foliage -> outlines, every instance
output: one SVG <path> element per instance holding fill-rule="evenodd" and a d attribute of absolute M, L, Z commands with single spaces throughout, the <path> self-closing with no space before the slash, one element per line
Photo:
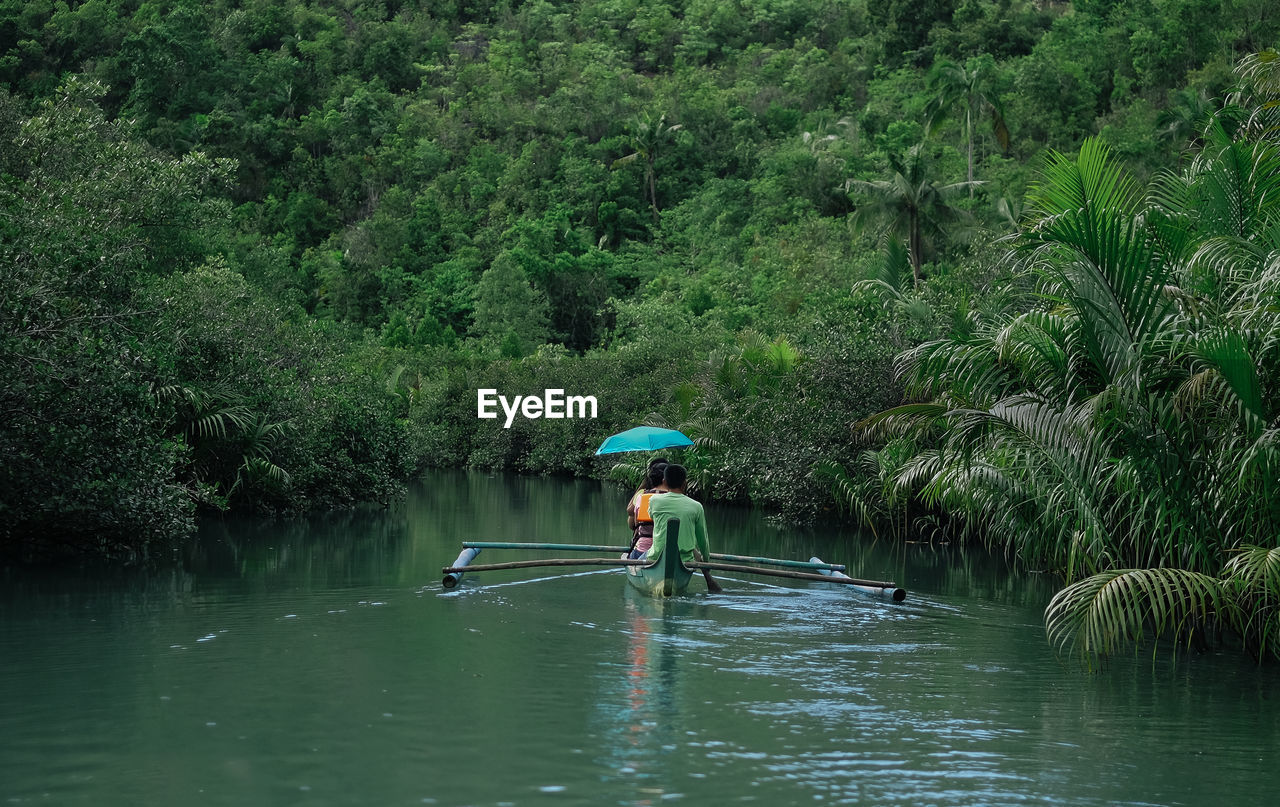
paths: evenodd
<path fill-rule="evenodd" d="M 440 464 L 604 476 L 589 454 L 602 432 L 656 416 L 697 431 L 702 445 L 688 457 L 708 495 L 814 516 L 832 504 L 814 461 L 835 463 L 874 519 L 949 532 L 972 522 L 895 486 L 900 475 L 925 473 L 910 452 L 936 449 L 943 429 L 884 447 L 849 440 L 851 423 L 900 401 L 888 357 L 952 330 L 969 351 L 997 350 L 992 379 L 1076 356 L 1074 324 L 1053 295 L 1085 310 L 1115 274 L 1050 276 L 1069 234 L 1047 227 L 1023 245 L 1045 277 L 1025 319 L 1003 338 L 992 317 L 1024 298 L 1034 272 L 1014 278 L 987 230 L 1010 230 L 1035 162 L 1050 147 L 1068 155 L 1095 132 L 1150 174 L 1193 148 L 1186 175 L 1114 215 L 1152 236 L 1149 265 L 1178 264 L 1176 305 L 1148 301 L 1154 345 L 1135 365 L 1160 372 L 1145 394 L 1176 397 L 1181 414 L 1235 410 L 1241 436 L 1268 435 L 1270 374 L 1263 232 L 1227 226 L 1257 214 L 1267 183 L 1233 184 L 1266 160 L 1160 117 L 1180 99 L 1232 97 L 1213 119 L 1222 137 L 1269 138 L 1275 60 L 1264 51 L 1233 79 L 1230 54 L 1260 50 L 1280 32 L 1257 3 L 1131 2 L 1036 4 L 1004 0 L 875 3 L 798 0 L 426 4 L 96 0 L 79 4 L 0 3 L 0 272 L 0 368 L 5 374 L 4 543 L 14 555 L 46 553 L 30 541 L 52 531 L 122 558 L 189 527 L 193 505 L 280 510 L 392 498 L 407 475 Z M 505 431 L 473 417 L 476 387 L 517 395 L 556 386 L 602 397 L 599 421 L 519 421 Z M 1121 336 L 1108 331 L 1077 349 L 1118 378 L 1125 372 Z M 1092 365 L 1067 362 L 1059 387 L 1080 394 L 1112 382 Z M 1186 341 L 1160 341 L 1191 299 L 1206 319 Z M 1273 471 L 1262 436 L 1244 449 L 1249 482 Z M 1153 441 L 1119 457 L 1145 473 L 1147 462 L 1171 464 Z M 1150 408 L 1134 398 L 1095 407 L 1117 424 Z M 1230 547 L 1261 517 L 1251 512 L 1222 544 Z M 1230 368 L 1247 352 L 1255 374 Z M 1216 421 L 1196 439 L 1228 434 Z"/>
<path fill-rule="evenodd" d="M 0 92 L 0 136 L 6 144 L 0 182 L 0 273 L 0 366 L 6 379 L 0 398 L 5 417 L 0 446 L 5 458 L 0 481 L 0 554 L 32 559 L 89 551 L 124 560 L 146 557 L 149 543 L 185 531 L 191 509 L 173 478 L 173 466 L 185 460 L 185 448 L 162 434 L 163 410 L 150 392 L 156 366 L 138 326 L 141 314 L 133 303 L 133 288 L 190 259 L 193 231 L 203 213 L 204 189 L 215 185 L 227 168 L 195 154 L 177 161 L 128 139 L 123 126 L 106 121 L 93 103 L 102 88 L 74 80 L 30 117 L 24 116 L 10 97 Z"/>
<path fill-rule="evenodd" d="M 956 534 L 996 542 L 1026 563 L 1062 572 L 1071 585 L 1058 594 L 1047 613 L 1052 640 L 1090 655 L 1106 654 L 1146 632 L 1197 635 L 1210 623 L 1233 627 L 1253 653 L 1274 654 L 1273 576 L 1264 571 L 1271 548 L 1249 545 L 1280 534 L 1280 509 L 1274 504 L 1280 422 L 1271 404 L 1277 373 L 1273 306 L 1280 154 L 1271 140 L 1233 140 L 1219 127 L 1205 134 L 1206 144 L 1185 172 L 1160 176 L 1145 195 L 1098 140 L 1087 141 L 1076 159 L 1053 154 L 1032 194 L 1023 231 L 1014 241 L 1017 266 L 1036 282 L 1029 298 L 979 319 L 963 333 L 921 344 L 900 357 L 907 393 L 918 400 L 867 419 L 868 428 L 921 441 L 914 457 L 896 470 L 895 484 L 949 515 Z"/>
<path fill-rule="evenodd" d="M 928 155 L 921 145 L 914 145 L 908 151 L 903 159 L 890 156 L 891 176 L 888 180 L 865 180 L 851 179 L 845 184 L 848 191 L 865 199 L 855 215 L 858 223 L 880 221 L 882 235 L 905 239 L 907 246 L 907 254 L 917 283 L 924 279 L 922 266 L 935 249 L 935 239 L 947 231 L 945 226 L 964 218 L 963 212 L 951 204 L 951 200 L 962 190 L 974 188 L 974 182 L 941 183 L 930 174 Z"/>
<path fill-rule="evenodd" d="M 211 247 L 254 282 L 325 317 L 385 332 L 394 347 L 436 346 L 469 337 L 492 341 L 491 326 L 473 310 L 483 272 L 506 250 L 525 250 L 522 268 L 547 299 L 550 328 L 544 339 L 582 353 L 602 345 L 610 326 L 598 315 L 607 298 L 639 296 L 656 276 L 677 283 L 692 263 L 698 276 L 716 273 L 690 252 L 673 261 L 665 250 L 672 241 L 717 249 L 724 240 L 776 251 L 791 237 L 785 227 L 843 219 L 852 208 L 838 186 L 908 175 L 900 129 L 950 110 L 961 126 L 937 132 L 964 151 L 968 183 L 998 172 L 1002 157 L 981 149 L 979 118 L 991 118 L 1001 154 L 1029 161 L 1047 145 L 1069 151 L 1103 122 L 1184 89 L 1214 96 L 1223 55 L 1276 35 L 1276 23 L 1249 3 L 1091 3 L 1073 10 L 1006 0 L 834 4 L 817 0 L 728 4 L 656 2 L 643 7 L 593 0 L 561 8 L 545 4 L 420 7 L 357 2 L 333 7 L 293 1 L 262 5 L 168 1 L 141 7 L 115 0 L 73 6 L 10 4 L 0 11 L 0 81 L 24 99 L 48 99 L 66 73 L 80 73 L 103 84 L 106 115 L 128 121 L 130 133 L 173 155 L 199 152 L 235 158 L 234 219 Z M 722 226 L 714 238 L 695 219 L 667 214 L 727 180 L 740 191 L 714 210 Z M 757 325 L 783 311 L 729 311 L 711 287 L 699 284 L 701 305 L 721 308 L 729 328 Z M 529 229 L 550 222 L 557 236 L 529 248 Z M 932 166 L 938 188 L 958 180 L 946 166 Z M 1113 143 L 1124 153 L 1149 154 L 1146 141 Z M 839 248 L 832 233 L 816 249 Z M 624 267 L 610 257 L 627 251 Z"/>
<path fill-rule="evenodd" d="M 227 267 L 213 264 L 173 277 L 149 289 L 145 301 L 158 313 L 153 351 L 163 357 L 157 394 L 172 401 L 169 437 L 190 447 L 190 464 L 178 471 L 195 498 L 205 504 L 286 509 L 348 505 L 365 500 L 390 501 L 399 488 L 410 464 L 407 433 L 400 421 L 407 407 L 387 390 L 377 363 L 357 361 L 358 352 L 339 337 L 305 321 L 294 321 Z"/>
<path fill-rule="evenodd" d="M 196 154 L 170 159 L 129 138 L 122 125 L 106 120 L 93 102 L 102 89 L 76 80 L 27 119 L 8 97 L 0 97 L 6 141 L 17 146 L 5 154 L 3 197 L 3 329 L 0 333 L 0 366 L 5 367 L 5 417 L 1 555 L 32 560 L 87 553 L 128 561 L 147 558 L 190 529 L 194 505 L 269 504 L 285 507 L 388 496 L 404 476 L 402 436 L 383 438 L 388 444 L 351 456 L 380 429 L 399 435 L 384 393 L 378 397 L 382 420 L 366 401 L 354 412 L 340 400 L 358 384 L 324 372 L 335 350 L 308 333 L 315 325 L 291 325 L 282 311 L 225 266 L 195 268 L 210 219 L 219 209 L 207 199 L 231 167 Z M 298 449 L 345 419 L 351 428 L 340 444 Z"/>

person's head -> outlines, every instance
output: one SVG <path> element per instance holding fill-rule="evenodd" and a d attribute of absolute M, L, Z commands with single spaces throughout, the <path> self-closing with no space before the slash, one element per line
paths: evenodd
<path fill-rule="evenodd" d="M 650 460 L 648 464 L 648 468 L 650 471 L 657 466 L 665 466 L 669 464 L 669 460 L 664 457 L 658 457 Z"/>
<path fill-rule="evenodd" d="M 676 464 L 668 464 L 665 469 L 664 476 L 664 483 L 671 491 L 680 491 L 684 489 L 687 481 L 687 474 L 686 470 L 683 466 Z"/>
<path fill-rule="evenodd" d="M 644 488 L 654 488 L 663 484 L 665 471 L 668 466 L 667 464 L 650 465 L 644 483 Z"/>

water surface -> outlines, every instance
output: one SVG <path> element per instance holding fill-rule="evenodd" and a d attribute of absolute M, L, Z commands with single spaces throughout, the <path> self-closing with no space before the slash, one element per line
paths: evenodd
<path fill-rule="evenodd" d="M 468 575 L 459 589 L 443 590 L 438 569 L 453 560 L 463 539 L 625 542 L 624 490 L 592 483 L 459 473 L 434 475 L 395 508 L 286 521 L 210 520 L 173 570 L 138 572 L 6 572 L 0 580 L 0 802 L 16 804 L 181 805 L 637 805 L 681 801 L 712 804 L 1137 805 L 1271 804 L 1280 734 L 1275 674 L 1232 655 L 1125 657 L 1101 675 L 1084 675 L 1057 659 L 1044 639 L 1042 613 L 1052 581 L 1008 571 L 1000 560 L 928 546 L 890 547 L 847 532 L 776 527 L 744 511 L 708 507 L 714 550 L 844 562 L 855 576 L 895 580 L 911 591 L 898 606 L 829 585 L 724 575 L 725 594 L 711 598 L 697 579 L 690 595 L 664 603 L 635 596 L 616 570 L 528 570 Z M 486 551 L 482 561 L 518 557 Z"/>

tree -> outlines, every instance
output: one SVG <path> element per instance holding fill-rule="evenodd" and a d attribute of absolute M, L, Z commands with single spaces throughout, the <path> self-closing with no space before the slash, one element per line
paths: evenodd
<path fill-rule="evenodd" d="M 664 145 L 682 128 L 681 124 L 667 126 L 665 112 L 655 119 L 648 113 L 633 122 L 629 139 L 634 152 L 614 161 L 613 168 L 640 160 L 644 161 L 645 171 L 645 184 L 648 190 L 650 205 L 655 226 L 658 222 L 659 211 L 656 188 L 656 175 L 655 164 Z"/>
<path fill-rule="evenodd" d="M 1200 145 L 1199 136 L 1218 109 L 1202 89 L 1185 88 L 1170 92 L 1168 106 L 1160 112 L 1157 121 L 1160 139 L 1180 148 L 1196 148 Z"/>
<path fill-rule="evenodd" d="M 954 12 L 956 4 L 955 0 L 889 0 L 889 2 L 869 4 L 868 13 L 883 30 L 886 56 L 892 60 L 928 63 L 930 30 L 936 25 L 948 21 Z"/>
<path fill-rule="evenodd" d="M 511 353 L 513 335 L 523 352 L 546 342 L 548 335 L 548 307 L 545 295 L 531 287 L 525 272 L 509 250 L 500 254 L 483 274 L 477 288 L 473 330 L 479 335 L 499 341 L 505 340 L 505 349 Z"/>
<path fill-rule="evenodd" d="M 974 186 L 974 143 L 977 120 L 984 115 L 989 116 L 992 131 L 1002 151 L 1007 154 L 1009 147 L 1009 134 L 995 87 L 996 63 L 989 53 L 967 59 L 963 65 L 944 59 L 934 63 L 928 78 L 929 89 L 934 95 L 927 108 L 930 129 L 936 128 L 944 118 L 956 113 L 958 107 L 967 149 L 967 179 L 969 183 L 969 194 L 972 199 Z"/>
<path fill-rule="evenodd" d="M 151 351 L 150 325 L 135 299 L 137 289 L 198 259 L 198 227 L 205 217 L 204 197 L 230 175 L 230 166 L 195 154 L 175 161 L 129 138 L 125 125 L 107 119 L 97 105 L 106 88 L 73 77 L 29 118 L 0 90 L 0 220 L 0 402 L 4 425 L 0 442 L 0 555 L 30 559 L 82 552 L 124 559 L 144 558 L 152 545 L 189 528 L 191 504 L 173 475 L 187 455 L 183 446 L 164 437 L 166 410 L 151 392 L 157 366 Z"/>
<path fill-rule="evenodd" d="M 1248 114 L 1244 123 L 1244 131 L 1251 136 L 1276 142 L 1280 140 L 1280 51 L 1272 48 L 1242 58 L 1237 70 L 1241 85 L 1228 97 L 1228 102 L 1246 110 Z"/>
<path fill-rule="evenodd" d="M 119 561 L 140 560 L 193 528 L 195 505 L 319 506 L 390 497 L 406 474 L 404 430 L 371 360 L 351 362 L 345 341 L 322 338 L 322 329 L 255 287 L 218 257 L 205 257 L 227 208 L 210 196 L 233 174 L 234 165 L 195 153 L 171 159 L 130 135 L 128 122 L 108 119 L 97 105 L 106 88 L 74 77 L 29 117 L 0 90 L 0 141 L 13 146 L 0 150 L 0 385 L 0 557 L 39 560 L 70 554 L 96 555 Z"/>
<path fill-rule="evenodd" d="M 957 532 L 1001 544 L 1025 562 L 1061 573 L 1068 583 L 1045 612 L 1052 640 L 1089 658 L 1141 637 L 1146 628 L 1194 639 L 1212 622 L 1235 628 L 1252 652 L 1280 657 L 1280 546 L 1280 486 L 1280 388 L 1279 319 L 1271 302 L 1280 286 L 1280 151 L 1268 143 L 1233 142 L 1220 132 L 1184 175 L 1162 179 L 1145 197 L 1097 139 L 1086 141 L 1077 159 L 1054 155 L 1030 200 L 1029 225 L 1018 240 L 1022 271 L 1035 280 L 1034 294 L 1019 307 L 979 321 L 970 332 L 923 344 L 900 357 L 907 392 L 918 401 L 889 410 L 865 422 L 879 434 L 933 436 L 932 444 L 897 471 L 896 485 L 947 513 Z"/>
<path fill-rule="evenodd" d="M 943 225 L 963 219 L 964 214 L 949 203 L 956 194 L 975 184 L 970 181 L 938 185 L 929 174 L 929 168 L 921 144 L 909 149 L 904 159 L 890 156 L 891 179 L 870 181 L 851 179 L 846 181 L 844 190 L 865 201 L 855 209 L 855 225 L 862 227 L 873 221 L 881 222 L 882 234 L 905 239 L 916 284 L 923 280 L 922 267 L 926 253 L 931 251 L 934 237 L 942 233 Z"/>

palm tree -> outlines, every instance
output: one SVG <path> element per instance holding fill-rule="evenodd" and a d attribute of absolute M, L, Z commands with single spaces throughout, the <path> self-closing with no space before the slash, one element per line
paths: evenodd
<path fill-rule="evenodd" d="M 1214 623 L 1234 629 L 1253 653 L 1280 658 L 1280 411 L 1280 321 L 1274 302 L 1280 290 L 1280 150 L 1270 143 L 1233 141 L 1220 131 L 1207 134 L 1205 149 L 1182 175 L 1165 176 L 1144 195 L 1097 140 L 1087 141 L 1076 159 L 1054 154 L 1028 202 L 1028 227 L 1012 240 L 1021 270 L 1036 280 L 1033 296 L 1016 309 L 982 319 L 967 334 L 925 343 L 899 358 L 905 389 L 917 401 L 880 414 L 863 424 L 871 433 L 917 437 L 923 449 L 897 468 L 894 490 L 909 489 L 923 504 L 943 510 L 961 526 L 961 535 L 1001 544 L 1024 562 L 1062 574 L 1068 584 L 1045 611 L 1052 640 L 1091 659 L 1155 630 L 1192 640 Z"/>
<path fill-rule="evenodd" d="M 923 278 L 922 266 L 926 252 L 932 250 L 934 238 L 942 233 L 943 225 L 964 219 L 963 212 L 952 206 L 949 201 L 960 191 L 977 184 L 972 181 L 938 185 L 929 174 L 922 148 L 919 144 L 911 148 L 904 159 L 890 157 L 891 179 L 870 181 L 850 179 L 845 182 L 845 191 L 865 200 L 855 211 L 854 224 L 860 228 L 872 221 L 881 222 L 882 236 L 905 238 L 914 278 L 917 285 Z"/>
<path fill-rule="evenodd" d="M 646 114 L 633 122 L 630 138 L 633 152 L 613 162 L 613 168 L 643 159 L 645 167 L 645 181 L 649 194 L 650 205 L 655 225 L 658 223 L 659 210 L 656 193 L 656 177 L 655 164 L 661 149 L 672 137 L 674 133 L 682 129 L 682 124 L 667 125 L 665 112 L 655 119 L 651 114 Z"/>
<path fill-rule="evenodd" d="M 252 410 L 244 396 L 230 382 L 222 381 L 204 387 L 182 384 L 168 384 L 155 390 L 156 399 L 173 407 L 173 421 L 170 426 L 171 435 L 190 447 L 187 473 L 190 477 L 187 491 L 200 503 L 222 507 L 236 495 L 252 497 L 259 491 L 270 493 L 290 486 L 292 477 L 272 459 L 288 439 L 292 427 L 286 422 L 274 422 L 264 413 Z"/>
<path fill-rule="evenodd" d="M 969 182 L 969 194 L 972 199 L 974 184 L 974 143 L 977 120 L 984 115 L 989 116 L 992 131 L 1002 151 L 1007 154 L 1010 143 L 1010 137 L 994 87 L 995 61 L 988 53 L 967 59 L 964 66 L 945 59 L 935 62 L 928 78 L 929 89 L 935 95 L 926 108 L 930 131 L 935 130 L 942 120 L 954 113 L 958 107 L 967 147 L 967 178 Z"/>
<path fill-rule="evenodd" d="M 1273 48 L 1243 58 L 1237 68 L 1237 75 L 1240 79 L 1240 87 L 1228 97 L 1228 102 L 1247 109 L 1248 116 L 1244 123 L 1245 131 L 1254 137 L 1275 142 L 1280 139 L 1280 52 Z"/>
<path fill-rule="evenodd" d="M 1180 147 L 1199 148 L 1198 136 L 1217 110 L 1208 95 L 1201 89 L 1185 88 L 1170 92 L 1170 105 L 1157 116 L 1160 138 Z"/>

